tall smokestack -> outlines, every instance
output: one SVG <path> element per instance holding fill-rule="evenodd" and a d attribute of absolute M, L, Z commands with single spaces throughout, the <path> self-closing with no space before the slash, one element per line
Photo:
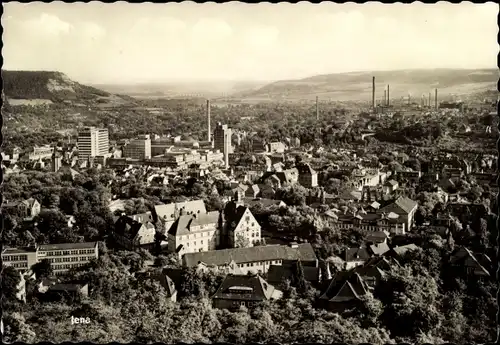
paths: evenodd
<path fill-rule="evenodd" d="M 431 107 L 431 94 L 429 91 L 428 98 L 428 107 Z"/>
<path fill-rule="evenodd" d="M 318 100 L 318 96 L 316 96 L 316 120 L 319 121 L 319 111 Z"/>
<path fill-rule="evenodd" d="M 435 108 L 437 111 L 438 107 L 438 90 L 436 87 L 435 92 Z"/>
<path fill-rule="evenodd" d="M 385 106 L 387 103 L 387 90 L 384 90 L 384 98 L 383 105 Z"/>
<path fill-rule="evenodd" d="M 208 124 L 208 132 L 207 134 L 208 142 L 211 142 L 211 123 L 210 106 L 210 100 L 207 99 L 206 111 Z"/>
<path fill-rule="evenodd" d="M 411 103 L 411 96 L 409 92 L 408 97 L 408 105 L 412 104 Z"/>
<path fill-rule="evenodd" d="M 374 110 L 375 108 L 375 78 L 373 75 L 372 80 L 372 106 Z"/>
<path fill-rule="evenodd" d="M 387 106 L 391 105 L 390 104 L 390 95 L 389 90 L 390 92 L 390 87 L 391 86 L 387 85 Z"/>

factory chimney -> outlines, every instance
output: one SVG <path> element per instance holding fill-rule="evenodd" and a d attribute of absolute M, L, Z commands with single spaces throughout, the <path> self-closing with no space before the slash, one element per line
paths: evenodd
<path fill-rule="evenodd" d="M 211 142 L 211 123 L 210 106 L 210 100 L 207 99 L 206 111 L 208 124 L 208 132 L 207 134 L 208 142 Z"/>
<path fill-rule="evenodd" d="M 387 90 L 384 90 L 384 98 L 383 105 L 385 106 L 387 103 Z"/>
<path fill-rule="evenodd" d="M 428 107 L 431 107 L 431 94 L 429 91 L 428 98 Z"/>
<path fill-rule="evenodd" d="M 389 90 L 390 92 L 390 87 L 391 86 L 387 85 L 387 106 L 391 105 L 390 104 L 390 95 Z"/>
<path fill-rule="evenodd" d="M 318 96 L 316 96 L 316 120 L 319 121 L 319 111 L 318 100 Z"/>
<path fill-rule="evenodd" d="M 375 108 L 375 78 L 373 75 L 372 80 L 372 106 L 374 110 Z"/>
<path fill-rule="evenodd" d="M 438 107 L 438 90 L 436 87 L 435 92 L 435 108 L 437 111 Z"/>
<path fill-rule="evenodd" d="M 408 107 L 411 103 L 411 96 L 409 92 L 408 95 Z"/>

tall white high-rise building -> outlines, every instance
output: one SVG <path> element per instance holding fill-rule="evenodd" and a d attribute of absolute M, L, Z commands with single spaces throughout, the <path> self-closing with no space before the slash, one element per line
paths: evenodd
<path fill-rule="evenodd" d="M 223 125 L 219 122 L 218 122 L 215 129 L 214 134 L 214 148 L 220 150 L 224 155 L 224 162 L 227 169 L 229 166 L 229 160 L 228 155 L 233 153 L 232 142 L 231 143 L 232 137 L 232 131 L 227 125 Z"/>
<path fill-rule="evenodd" d="M 79 159 L 86 159 L 89 157 L 104 156 L 108 154 L 109 150 L 109 136 L 108 129 L 91 127 L 86 127 L 79 131 L 78 136 L 78 141 Z"/>

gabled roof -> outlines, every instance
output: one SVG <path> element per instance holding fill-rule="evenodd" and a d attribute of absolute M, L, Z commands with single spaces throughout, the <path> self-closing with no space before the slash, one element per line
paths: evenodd
<path fill-rule="evenodd" d="M 161 284 L 164 288 L 166 292 L 168 297 L 172 297 L 177 290 L 174 281 L 163 271 L 162 271 L 159 278 Z"/>
<path fill-rule="evenodd" d="M 377 243 L 379 244 L 370 245 L 369 248 L 371 252 L 375 255 L 382 255 L 390 250 L 389 245 L 388 247 L 387 243 Z"/>
<path fill-rule="evenodd" d="M 387 181 L 386 181 L 384 185 L 387 186 L 395 186 L 399 183 L 398 182 L 392 179 Z"/>
<path fill-rule="evenodd" d="M 224 280 L 212 298 L 217 299 L 243 300 L 248 301 L 261 301 L 268 300 L 274 297 L 276 288 L 267 282 L 259 276 L 241 275 L 237 275 L 229 274 Z"/>
<path fill-rule="evenodd" d="M 455 251 L 455 252 L 450 258 L 450 263 L 455 264 L 461 261 L 468 267 L 473 267 L 478 270 L 485 275 L 489 275 L 489 272 L 483 267 L 478 259 L 467 247 L 462 247 Z M 488 256 L 484 255 L 480 258 L 484 260 L 483 262 L 488 263 L 488 259 L 491 263 L 491 261 Z"/>
<path fill-rule="evenodd" d="M 296 249 L 290 246 L 278 245 L 259 246 L 247 248 L 236 248 L 212 251 L 193 253 L 186 253 L 183 257 L 185 266 L 190 267 L 195 267 L 200 262 L 210 265 L 221 266 L 229 263 L 233 261 L 238 264 L 263 261 L 286 260 L 298 260 L 311 262 L 312 261 L 318 261 L 312 245 L 307 243 L 298 245 Z"/>
<path fill-rule="evenodd" d="M 199 212 L 200 213 L 206 213 L 206 209 L 204 201 L 200 199 L 201 200 L 185 201 L 186 202 L 173 203 L 165 205 L 155 205 L 155 211 L 158 219 L 162 219 L 171 220 L 175 219 L 176 210 L 180 212 L 181 208 L 184 212 L 184 214 L 190 214 Z"/>
<path fill-rule="evenodd" d="M 213 212 L 199 213 L 201 214 L 186 215 L 180 216 L 171 226 L 168 232 L 169 235 L 177 236 L 186 235 L 190 234 L 195 232 L 190 228 L 196 226 L 217 224 L 219 219 L 219 211 L 211 211 Z M 204 231 L 204 229 L 195 231 Z"/>
<path fill-rule="evenodd" d="M 265 207 L 274 206 L 278 206 L 282 204 L 283 203 L 284 205 L 284 202 L 280 200 L 261 198 L 253 199 L 255 198 L 243 198 L 243 203 L 246 205 L 251 206 L 259 204 Z"/>
<path fill-rule="evenodd" d="M 351 271 L 337 273 L 325 292 L 320 298 L 322 300 L 327 300 L 330 302 L 346 302 L 354 300 L 358 300 L 369 291 L 365 283 L 358 273 Z"/>
<path fill-rule="evenodd" d="M 360 248 L 350 248 L 346 250 L 345 260 L 346 262 L 353 261 L 368 260 L 371 256 L 367 249 L 368 248 L 362 247 Z"/>
<path fill-rule="evenodd" d="M 416 250 L 420 248 L 417 245 L 413 244 L 409 244 L 407 245 L 401 246 L 397 246 L 391 249 L 397 254 L 400 255 L 400 256 L 405 254 L 408 251 Z"/>
<path fill-rule="evenodd" d="M 386 213 L 393 212 L 399 214 L 408 214 L 414 210 L 418 205 L 418 203 L 406 197 L 401 196 L 393 203 L 384 207 L 378 211 L 383 212 L 388 212 Z"/>
<path fill-rule="evenodd" d="M 147 225 L 135 220 L 128 216 L 120 216 L 115 223 L 115 233 L 125 237 L 129 239 L 134 239 L 142 227 Z"/>
<path fill-rule="evenodd" d="M 291 279 L 293 275 L 293 265 L 271 265 L 267 273 L 267 277 L 269 282 L 275 284 L 280 284 L 283 280 L 287 279 Z M 319 274 L 320 268 L 318 267 L 302 266 L 305 280 L 311 282 L 317 282 L 319 279 Z"/>

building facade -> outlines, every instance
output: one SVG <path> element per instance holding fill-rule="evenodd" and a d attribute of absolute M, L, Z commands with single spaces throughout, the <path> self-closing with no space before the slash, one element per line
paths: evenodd
<path fill-rule="evenodd" d="M 89 243 L 77 243 L 55 244 L 41 245 L 37 247 L 23 248 L 6 248 L 2 253 L 2 260 L 4 265 L 12 266 L 16 269 L 24 271 L 30 270 L 31 266 L 45 259 L 50 261 L 54 274 L 60 274 L 69 270 L 70 268 L 82 266 L 92 260 L 98 258 L 98 242 L 91 242 Z"/>
<path fill-rule="evenodd" d="M 123 147 L 122 156 L 126 158 L 141 159 L 148 159 L 152 157 L 151 140 L 149 135 L 145 135 L 133 140 L 129 143 Z"/>
<path fill-rule="evenodd" d="M 86 127 L 78 132 L 78 141 L 79 159 L 87 159 L 88 157 L 103 156 L 107 156 L 109 149 L 109 136 L 108 129 L 91 127 Z"/>
<path fill-rule="evenodd" d="M 219 150 L 224 154 L 224 160 L 226 167 L 229 167 L 229 154 L 233 153 L 231 139 L 232 141 L 232 131 L 227 125 L 223 125 L 219 122 L 216 127 L 214 131 L 214 149 Z"/>

